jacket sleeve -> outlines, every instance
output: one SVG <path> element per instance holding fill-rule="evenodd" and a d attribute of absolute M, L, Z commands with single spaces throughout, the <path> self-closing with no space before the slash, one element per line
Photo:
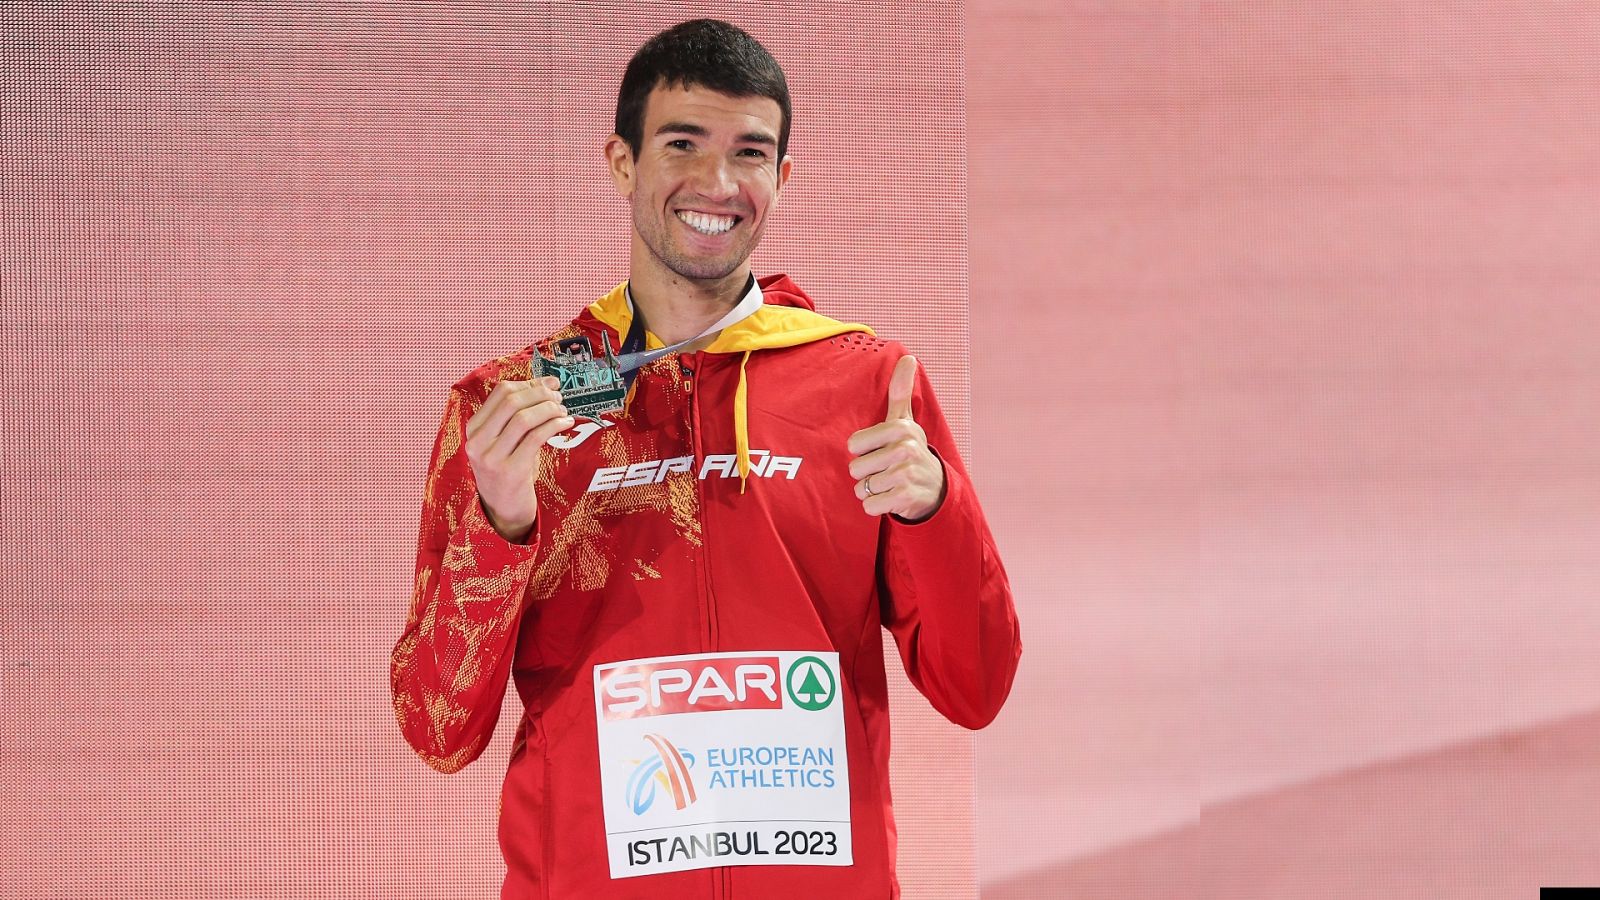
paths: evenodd
<path fill-rule="evenodd" d="M 395 717 L 406 740 L 429 766 L 446 774 L 458 771 L 478 757 L 491 739 L 504 697 L 528 583 L 537 553 L 537 527 L 526 545 L 511 545 L 494 530 L 481 506 L 464 445 L 465 424 L 479 405 L 458 387 L 452 389 L 431 456 L 424 493 L 413 586 L 405 626 L 390 656 L 390 681 Z"/>
<path fill-rule="evenodd" d="M 913 398 L 913 416 L 926 432 L 930 448 L 943 464 L 947 493 L 937 512 L 916 525 L 885 515 L 880 539 L 879 574 L 883 622 L 892 633 L 910 680 L 947 719 L 970 729 L 982 728 L 995 718 L 1009 693 L 1022 649 L 1018 622 L 1008 579 L 989 528 L 925 372 L 919 367 Z"/>

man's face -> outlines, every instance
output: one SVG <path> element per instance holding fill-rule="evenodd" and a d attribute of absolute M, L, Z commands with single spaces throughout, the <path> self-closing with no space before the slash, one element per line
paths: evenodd
<path fill-rule="evenodd" d="M 646 103 L 640 149 L 636 160 L 620 137 L 613 136 L 607 143 L 608 160 L 620 194 L 629 199 L 636 234 L 654 262 L 684 278 L 699 281 L 724 279 L 738 270 L 758 244 L 792 164 L 776 158 L 782 115 L 778 102 L 766 97 L 732 97 L 703 87 L 655 87 Z"/>

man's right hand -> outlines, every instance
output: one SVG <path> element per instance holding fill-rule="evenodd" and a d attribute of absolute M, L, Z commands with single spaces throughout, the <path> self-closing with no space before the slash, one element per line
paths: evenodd
<path fill-rule="evenodd" d="M 549 376 L 533 381 L 499 381 L 477 413 L 468 420 L 466 431 L 466 451 L 473 471 L 482 505 L 496 531 L 509 542 L 524 543 L 538 515 L 535 484 L 539 469 L 542 448 L 549 439 L 576 424 L 562 403 L 558 379 Z"/>

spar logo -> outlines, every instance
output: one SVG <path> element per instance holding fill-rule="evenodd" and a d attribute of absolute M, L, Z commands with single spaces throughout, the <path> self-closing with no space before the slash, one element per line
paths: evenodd
<path fill-rule="evenodd" d="M 798 659 L 790 666 L 785 679 L 785 686 L 791 700 L 800 708 L 810 711 L 824 710 L 831 704 L 837 693 L 837 684 L 832 672 L 825 662 L 815 656 L 806 656 Z"/>
<path fill-rule="evenodd" d="M 759 709 L 782 709 L 783 703 L 779 691 L 780 658 L 773 656 L 728 656 L 619 665 L 602 674 L 600 680 L 601 706 L 606 719 L 611 720 L 680 713 Z"/>
<path fill-rule="evenodd" d="M 681 751 L 664 736 L 657 734 L 647 734 L 643 737 L 652 747 L 654 753 L 639 761 L 627 784 L 626 799 L 634 815 L 642 815 L 653 806 L 659 790 L 670 794 L 675 808 L 681 811 L 698 799 L 690 770 L 695 764 L 695 757 L 686 751 Z"/>

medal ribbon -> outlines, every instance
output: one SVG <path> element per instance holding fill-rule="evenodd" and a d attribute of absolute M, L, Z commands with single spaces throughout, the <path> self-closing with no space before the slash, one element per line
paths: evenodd
<path fill-rule="evenodd" d="M 694 337 L 654 350 L 645 350 L 645 330 L 642 319 L 632 301 L 630 292 L 626 294 L 630 309 L 633 313 L 632 323 L 617 356 L 619 372 L 623 377 L 625 385 L 630 386 L 633 376 L 637 370 L 706 336 L 737 323 L 755 313 L 764 304 L 764 299 L 753 275 L 751 274 L 743 297 L 728 313 Z"/>

